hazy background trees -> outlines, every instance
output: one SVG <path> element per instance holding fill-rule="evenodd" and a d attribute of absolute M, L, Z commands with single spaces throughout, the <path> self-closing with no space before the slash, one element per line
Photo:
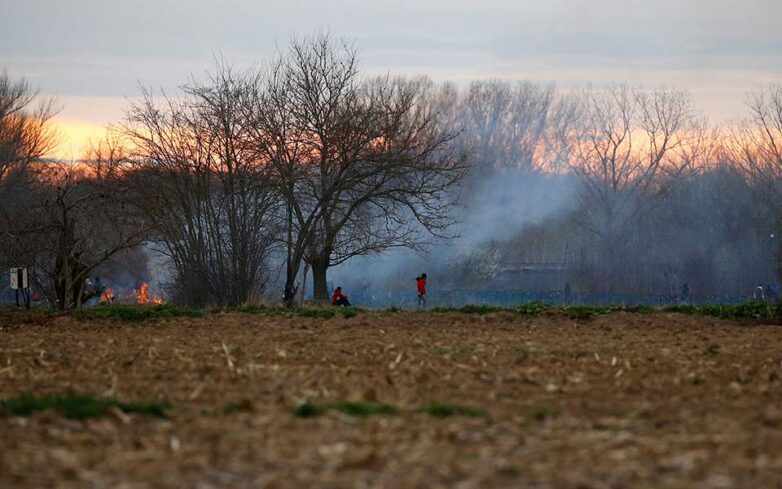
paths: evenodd
<path fill-rule="evenodd" d="M 769 237 L 776 247 L 777 278 L 782 282 L 782 242 L 779 238 L 779 234 L 782 230 L 782 85 L 773 85 L 765 89 L 755 93 L 748 104 L 748 115 L 738 127 L 734 129 L 728 142 L 728 150 L 734 162 L 745 170 L 755 189 L 758 201 L 771 210 L 774 227 Z"/>
<path fill-rule="evenodd" d="M 15 258 L 17 242 L 27 225 L 24 215 L 29 197 L 27 186 L 32 178 L 31 164 L 50 152 L 57 143 L 55 134 L 50 122 L 56 111 L 53 99 L 40 99 L 36 91 L 24 79 L 14 80 L 4 72 L 0 74 L 0 251 L 0 263 L 4 268 L 10 264 L 18 263 Z"/>
<path fill-rule="evenodd" d="M 570 168 L 577 176 L 580 183 L 579 196 L 583 204 L 573 217 L 573 222 L 598 238 L 600 259 L 606 291 L 623 283 L 615 280 L 618 268 L 625 267 L 628 260 L 626 245 L 632 243 L 630 225 L 641 221 L 678 185 L 695 175 L 708 160 L 711 151 L 706 124 L 690 104 L 687 94 L 676 90 L 650 90 L 632 89 L 626 86 L 616 86 L 603 90 L 586 90 L 579 95 L 576 122 L 565 134 Z"/>
<path fill-rule="evenodd" d="M 39 102 L 27 83 L 0 76 L 0 230 L 2 266 L 30 265 L 37 286 L 58 308 L 80 307 L 88 276 L 150 258 L 163 255 L 167 298 L 195 306 L 235 306 L 268 296 L 291 303 L 304 296 L 302 282 L 312 280 L 312 298 L 322 301 L 331 293 L 327 273 L 349 292 L 410 289 L 414 276 L 426 270 L 435 289 L 496 289 L 562 291 L 567 283 L 574 294 L 607 293 L 680 295 L 686 283 L 693 296 L 742 296 L 775 281 L 774 254 L 779 261 L 782 203 L 782 89 L 774 85 L 752 96 L 744 120 L 721 129 L 710 127 L 682 91 L 617 85 L 566 91 L 534 82 L 475 81 L 466 85 L 436 84 L 423 77 L 367 76 L 361 71 L 355 47 L 325 32 L 293 41 L 268 63 L 239 71 L 220 61 L 209 76 L 188 81 L 176 94 L 157 96 L 145 89 L 141 101 L 130 105 L 124 126 L 78 163 L 42 160 L 55 141 L 49 122 L 54 113 L 52 101 Z"/>

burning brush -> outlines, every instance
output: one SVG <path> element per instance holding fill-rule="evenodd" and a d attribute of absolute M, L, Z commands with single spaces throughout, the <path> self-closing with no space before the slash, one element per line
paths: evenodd
<path fill-rule="evenodd" d="M 142 282 L 139 289 L 133 291 L 132 296 L 135 297 L 136 303 L 140 305 L 151 304 L 164 304 L 165 302 L 160 296 L 156 295 L 150 295 L 149 291 L 149 287 L 147 282 Z"/>
<path fill-rule="evenodd" d="M 111 288 L 107 287 L 105 287 L 100 296 L 100 303 L 104 303 L 109 304 L 113 303 L 115 299 L 115 296 Z"/>
<path fill-rule="evenodd" d="M 152 304 L 164 304 L 165 302 L 161 296 L 150 293 L 148 282 L 142 282 L 139 288 L 133 290 L 128 296 L 117 296 L 110 287 L 105 287 L 100 294 L 100 303 L 105 304 L 111 304 L 117 302 L 126 304 L 129 303 L 133 303 L 141 305 Z"/>

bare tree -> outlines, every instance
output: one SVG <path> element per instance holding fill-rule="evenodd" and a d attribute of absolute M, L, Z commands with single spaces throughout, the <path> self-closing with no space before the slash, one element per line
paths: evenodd
<path fill-rule="evenodd" d="M 33 281 L 48 296 L 51 303 L 61 310 L 81 307 L 86 296 L 85 283 L 93 271 L 120 251 L 139 245 L 146 237 L 146 228 L 128 200 L 130 194 L 124 180 L 121 158 L 116 147 L 101 145 L 91 149 L 86 160 L 76 162 L 46 162 L 36 166 L 35 178 L 29 190 L 32 197 L 25 221 L 27 226 L 21 234 L 17 249 L 28 258 L 33 270 Z"/>
<path fill-rule="evenodd" d="M 778 234 L 782 229 L 782 85 L 773 85 L 754 94 L 748 104 L 749 114 L 738 127 L 734 129 L 728 142 L 728 147 L 732 160 L 746 171 L 752 182 L 760 201 L 774 214 L 775 226 Z M 782 282 L 782 239 L 777 239 L 777 250 L 776 254 L 777 268 L 776 272 L 778 279 Z"/>
<path fill-rule="evenodd" d="M 31 164 L 51 151 L 56 145 L 56 135 L 49 122 L 56 112 L 53 99 L 40 100 L 36 106 L 37 92 L 24 80 L 14 81 L 3 72 L 0 76 L 0 265 L 19 265 L 23 264 L 16 248 L 21 234 L 28 225 L 27 209 L 31 206 L 29 189 L 32 173 L 28 170 Z"/>
<path fill-rule="evenodd" d="M 464 105 L 465 130 L 463 137 L 467 140 L 473 151 L 475 171 L 479 176 L 493 170 L 508 168 L 530 171 L 545 165 L 548 159 L 546 140 L 549 122 L 555 103 L 555 92 L 553 86 L 541 86 L 528 82 L 521 82 L 515 85 L 497 80 L 472 82 L 465 96 Z"/>
<path fill-rule="evenodd" d="M 0 190 L 7 182 L 13 172 L 23 169 L 26 165 L 50 152 L 56 144 L 56 135 L 49 122 L 56 113 L 53 99 L 43 99 L 37 106 L 33 106 L 38 94 L 25 80 L 13 81 L 3 72 L 0 76 Z"/>
<path fill-rule="evenodd" d="M 443 130 L 439 122 L 439 107 L 429 96 L 433 85 L 427 80 L 385 76 L 371 79 L 360 77 L 355 50 L 348 44 L 336 42 L 329 34 L 319 34 L 310 38 L 292 41 L 289 52 L 277 60 L 266 75 L 255 106 L 257 139 L 276 173 L 281 194 L 287 203 L 289 224 L 285 299 L 293 299 L 297 288 L 296 278 L 303 260 L 312 267 L 315 300 L 327 300 L 326 272 L 328 268 L 354 256 L 377 252 L 396 246 L 416 247 L 422 244 L 427 234 L 442 234 L 449 224 L 450 187 L 463 175 L 462 159 L 448 147 L 455 135 Z"/>
<path fill-rule="evenodd" d="M 617 86 L 604 90 L 588 90 L 581 95 L 579 121 L 566 135 L 571 169 L 581 178 L 583 207 L 576 217 L 577 223 L 600 238 L 602 244 L 602 260 L 607 270 L 617 264 L 618 248 L 623 241 L 628 224 L 639 219 L 660 202 L 659 198 L 671 190 L 675 185 L 694 173 L 708 156 L 711 148 L 704 120 L 695 113 L 686 94 L 680 91 L 663 89 L 652 91 Z"/>
<path fill-rule="evenodd" d="M 709 148 L 705 124 L 694 112 L 685 93 L 672 90 L 661 90 L 650 92 L 620 86 L 605 90 L 591 90 L 583 94 L 580 122 L 569 135 L 571 169 L 581 177 L 584 187 L 584 198 L 592 205 L 579 223 L 610 243 L 617 239 L 623 223 L 637 218 L 654 205 L 656 197 L 668 192 L 675 184 L 693 173 L 708 154 Z"/>
<path fill-rule="evenodd" d="M 174 299 L 196 306 L 217 305 L 238 306 L 261 292 L 268 277 L 267 261 L 273 249 L 277 231 L 275 217 L 277 201 L 269 183 L 267 167 L 256 145 L 251 144 L 242 106 L 248 84 L 244 78 L 222 64 L 206 83 L 191 82 L 178 98 L 166 97 L 159 105 L 145 89 L 143 101 L 130 107 L 124 132 L 134 149 L 132 156 L 133 171 L 129 175 L 138 196 L 137 203 L 155 231 L 154 236 L 171 259 L 175 270 Z"/>

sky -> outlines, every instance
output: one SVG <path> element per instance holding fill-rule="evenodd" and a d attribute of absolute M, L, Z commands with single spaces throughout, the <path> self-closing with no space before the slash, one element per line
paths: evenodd
<path fill-rule="evenodd" d="M 192 75 L 198 77 L 213 68 L 217 55 L 239 68 L 262 62 L 285 47 L 291 37 L 325 29 L 353 41 L 359 50 L 362 68 L 368 73 L 426 74 L 436 81 L 450 80 L 465 85 L 472 79 L 530 80 L 555 84 L 564 90 L 589 84 L 599 86 L 621 81 L 647 87 L 667 86 L 688 90 L 695 104 L 715 123 L 726 123 L 743 115 L 748 94 L 772 83 L 782 83 L 782 0 L 318 0 L 253 1 L 245 0 L 0 0 L 0 68 L 13 77 L 25 77 L 44 94 L 56 96 L 62 110 L 56 120 L 63 139 L 55 157 L 79 157 L 88 139 L 99 137 L 105 126 L 121 122 L 125 106 L 139 94 L 139 85 L 173 92 Z"/>

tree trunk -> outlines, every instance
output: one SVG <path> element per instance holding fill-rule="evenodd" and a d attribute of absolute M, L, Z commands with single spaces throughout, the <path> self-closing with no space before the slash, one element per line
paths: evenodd
<path fill-rule="evenodd" d="M 293 243 L 292 234 L 293 222 L 292 207 L 289 201 L 287 204 L 287 241 L 286 245 L 287 250 L 286 265 L 286 281 L 283 296 L 283 301 L 286 307 L 293 307 L 296 303 L 295 296 L 297 291 L 297 287 L 295 283 L 296 277 L 298 273 L 298 267 L 293 264 L 292 257 L 293 253 L 292 252 Z"/>
<path fill-rule="evenodd" d="M 309 272 L 309 263 L 305 262 L 303 271 L 302 276 L 301 286 L 299 292 L 299 302 L 302 303 L 304 302 L 306 293 L 306 279 Z"/>
<path fill-rule="evenodd" d="M 327 274 L 328 262 L 319 260 L 311 263 L 313 279 L 313 297 L 315 302 L 328 302 L 329 298 L 329 292 L 327 288 Z"/>

